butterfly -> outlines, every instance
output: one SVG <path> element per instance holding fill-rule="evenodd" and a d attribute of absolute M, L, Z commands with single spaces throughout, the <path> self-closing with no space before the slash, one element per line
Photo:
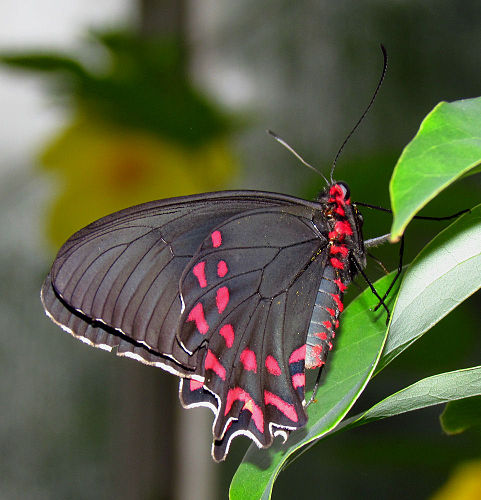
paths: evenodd
<path fill-rule="evenodd" d="M 332 180 L 336 161 L 346 143 L 372 105 L 385 75 L 387 64 L 386 50 L 381 46 L 384 58 L 383 72 L 370 103 L 340 148 L 332 164 L 330 180 L 314 201 L 263 191 L 223 191 L 154 201 L 125 209 L 100 219 L 77 232 L 62 246 L 42 287 L 41 298 L 46 313 L 60 327 L 86 343 L 155 366 L 180 377 L 179 398 L 185 408 L 205 406 L 214 412 L 212 456 L 217 461 L 224 460 L 234 437 L 244 434 L 260 447 L 269 447 L 277 435 L 287 440 L 289 433 L 306 425 L 307 419 L 305 398 L 305 369 L 322 369 L 333 344 L 343 307 L 343 295 L 355 275 L 361 273 L 389 315 L 388 309 L 363 272 L 366 262 L 366 248 L 387 241 L 389 234 L 364 242 L 362 232 L 363 219 L 356 204 L 351 202 L 348 184 Z M 309 168 L 313 168 L 279 137 L 271 133 Z"/>
<path fill-rule="evenodd" d="M 333 181 L 313 202 L 286 195 L 257 191 L 227 191 L 160 200 L 125 209 L 96 221 L 75 234 L 62 246 L 42 287 L 41 298 L 47 315 L 67 332 L 89 344 L 158 367 L 180 377 L 179 396 L 183 407 L 208 406 L 214 413 L 212 456 L 217 462 L 225 458 L 232 440 L 237 435 L 249 436 L 259 447 L 269 447 L 276 435 L 287 438 L 289 432 L 303 427 L 307 422 L 305 395 L 305 370 L 322 367 L 332 346 L 343 308 L 343 294 L 355 274 L 366 266 L 361 214 L 351 201 L 348 185 Z"/>

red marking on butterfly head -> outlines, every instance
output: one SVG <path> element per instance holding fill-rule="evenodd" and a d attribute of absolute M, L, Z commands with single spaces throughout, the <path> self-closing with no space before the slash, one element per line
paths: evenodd
<path fill-rule="evenodd" d="M 304 343 L 304 345 L 297 349 L 292 352 L 289 358 L 289 364 L 294 363 L 299 361 L 303 361 L 305 360 L 306 352 L 306 346 Z"/>
<path fill-rule="evenodd" d="M 270 404 L 274 406 L 289 419 L 294 422 L 298 422 L 298 417 L 294 406 L 285 401 L 278 396 L 266 390 L 264 392 L 264 401 L 266 405 Z"/>
<path fill-rule="evenodd" d="M 194 321 L 196 325 L 198 331 L 202 334 L 206 334 L 209 328 L 209 326 L 205 318 L 203 307 L 202 303 L 199 302 L 192 308 L 188 316 L 187 321 Z"/>
<path fill-rule="evenodd" d="M 203 288 L 207 286 L 206 276 L 205 273 L 205 261 L 201 261 L 193 267 L 193 273 L 197 278 L 199 282 L 200 287 Z"/>
<path fill-rule="evenodd" d="M 257 371 L 257 364 L 255 352 L 247 348 L 245 348 L 242 352 L 240 356 L 240 360 L 243 365 L 244 369 L 248 371 L 253 371 L 255 374 Z"/>
<path fill-rule="evenodd" d="M 221 246 L 222 242 L 222 236 L 220 231 L 218 229 L 211 234 L 212 243 L 214 248 L 217 248 Z"/>
<path fill-rule="evenodd" d="M 194 379 L 190 379 L 189 381 L 189 385 L 190 391 L 195 391 L 202 388 L 203 387 L 203 383 L 198 381 Z"/>
<path fill-rule="evenodd" d="M 224 338 L 227 348 L 231 348 L 234 342 L 235 335 L 234 332 L 233 328 L 231 324 L 224 324 L 220 329 L 219 334 Z"/>
<path fill-rule="evenodd" d="M 223 277 L 227 274 L 228 270 L 228 268 L 226 263 L 224 260 L 220 260 L 218 263 L 217 268 L 217 274 L 219 277 Z"/>
<path fill-rule="evenodd" d="M 205 370 L 211 370 L 215 373 L 224 381 L 226 377 L 226 370 L 211 350 L 208 350 L 205 359 L 204 364 Z"/>
<path fill-rule="evenodd" d="M 265 361 L 265 365 L 269 373 L 276 376 L 280 376 L 281 374 L 281 370 L 277 361 L 272 355 L 268 355 Z"/>
<path fill-rule="evenodd" d="M 228 288 L 224 286 L 224 287 L 219 288 L 216 293 L 216 303 L 219 315 L 220 314 L 222 314 L 228 304 L 229 300 L 229 293 Z"/>

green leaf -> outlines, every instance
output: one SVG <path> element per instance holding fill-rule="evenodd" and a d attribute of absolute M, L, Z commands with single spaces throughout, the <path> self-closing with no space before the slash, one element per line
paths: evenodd
<path fill-rule="evenodd" d="M 477 427 L 481 427 L 481 395 L 448 403 L 440 417 L 441 424 L 444 431 L 448 434 L 458 434 L 476 426 Z"/>
<path fill-rule="evenodd" d="M 481 162 L 481 98 L 473 98 L 449 103 L 441 102 L 427 115 L 414 139 L 407 145 L 400 157 L 394 170 L 390 185 L 391 201 L 394 217 L 391 233 L 392 241 L 397 241 L 414 215 L 440 192 Z"/>
<path fill-rule="evenodd" d="M 378 403 L 368 410 L 344 422 L 335 432 L 355 427 L 374 421 L 427 407 L 481 395 L 481 365 L 471 368 L 443 373 L 423 379 L 392 395 Z"/>
<path fill-rule="evenodd" d="M 391 322 L 389 335 L 377 371 L 379 371 L 463 301 L 481 287 L 481 204 L 470 212 L 460 217 L 442 232 L 423 249 L 410 266 L 402 282 Z"/>
<path fill-rule="evenodd" d="M 307 444 L 320 438 L 336 426 L 344 417 L 364 389 L 376 365 L 386 337 L 385 312 L 375 313 L 369 310 L 378 303 L 370 289 L 367 289 L 347 307 L 343 317 L 342 330 L 332 356 L 326 368 L 328 373 L 323 380 L 316 397 L 317 401 L 308 408 L 309 421 L 306 427 L 292 434 L 284 446 L 277 439 L 273 446 L 266 450 L 259 450 L 255 445 L 251 446 L 233 479 L 230 490 L 230 499 L 249 499 L 270 498 L 275 479 L 290 457 Z M 378 281 L 375 285 L 377 290 L 382 293 L 392 281 L 393 273 Z"/>

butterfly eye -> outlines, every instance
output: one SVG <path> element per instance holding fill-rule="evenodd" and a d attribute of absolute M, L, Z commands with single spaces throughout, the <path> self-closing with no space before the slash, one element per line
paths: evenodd
<path fill-rule="evenodd" d="M 348 199 L 350 196 L 350 190 L 348 186 L 343 182 L 339 182 L 337 183 L 341 190 L 342 190 L 344 199 Z"/>

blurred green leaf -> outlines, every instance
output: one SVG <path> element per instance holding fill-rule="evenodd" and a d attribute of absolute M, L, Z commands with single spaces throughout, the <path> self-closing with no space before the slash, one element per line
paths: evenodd
<path fill-rule="evenodd" d="M 433 198 L 450 184 L 481 163 L 481 98 L 473 98 L 449 103 L 441 102 L 427 115 L 414 139 L 407 145 L 397 163 L 390 184 L 391 201 L 394 217 L 391 234 L 394 241 L 400 238 L 411 218 Z"/>
<path fill-rule="evenodd" d="M 179 44 L 167 39 L 142 38 L 127 32 L 94 33 L 93 40 L 102 56 L 106 49 L 109 56 L 102 68 L 91 69 L 75 58 L 64 54 L 35 52 L 22 54 L 0 54 L 0 63 L 48 76 L 55 81 L 56 96 L 60 88 L 67 97 L 73 97 L 78 111 L 96 115 L 101 119 L 123 126 L 147 131 L 177 142 L 185 146 L 198 147 L 211 140 L 225 137 L 240 121 L 231 117 L 195 88 L 186 71 L 185 54 Z"/>
<path fill-rule="evenodd" d="M 481 204 L 470 212 L 460 217 L 443 231 L 423 249 L 410 266 L 402 282 L 391 322 L 389 335 L 377 371 L 379 371 L 463 301 L 481 287 Z"/>
<path fill-rule="evenodd" d="M 268 450 L 260 450 L 252 444 L 232 481 L 230 492 L 230 499 L 247 499 L 270 498 L 274 481 L 290 457 L 304 446 L 320 438 L 334 428 L 350 409 L 365 387 L 378 361 L 386 336 L 385 313 L 374 313 L 369 309 L 377 305 L 377 300 L 368 288 L 347 307 L 343 317 L 342 331 L 326 370 L 327 374 L 323 380 L 316 397 L 317 402 L 308 407 L 309 422 L 305 428 L 292 434 L 284 446 L 278 440 Z M 392 281 L 393 274 L 384 277 L 375 284 L 377 290 L 382 293 Z"/>
<path fill-rule="evenodd" d="M 467 430 L 473 427 L 481 427 L 481 395 L 457 401 L 449 402 L 439 418 L 443 429 L 448 434 L 458 434 Z"/>

